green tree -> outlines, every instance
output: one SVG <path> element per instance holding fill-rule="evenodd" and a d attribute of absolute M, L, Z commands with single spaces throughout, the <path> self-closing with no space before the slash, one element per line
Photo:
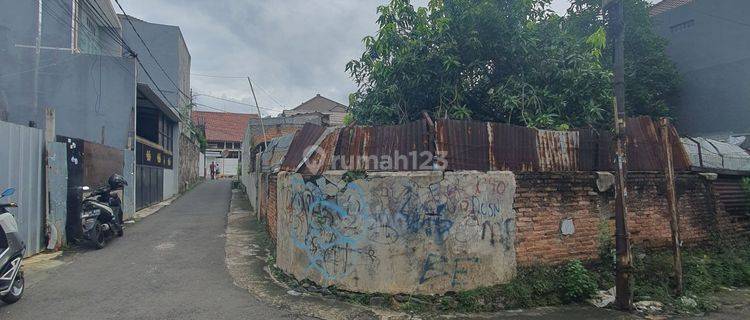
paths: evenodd
<path fill-rule="evenodd" d="M 606 38 L 603 31 L 600 15 L 592 15 L 586 26 L 585 10 L 596 10 L 578 2 L 582 9 L 574 12 L 575 18 L 560 17 L 548 9 L 550 0 L 431 0 L 427 8 L 415 8 L 406 0 L 393 0 L 387 5 L 379 7 L 379 30 L 376 35 L 364 37 L 365 50 L 360 59 L 349 62 L 347 69 L 360 88 L 350 96 L 354 119 L 360 124 L 381 124 L 405 122 L 419 118 L 423 109 L 436 118 L 473 119 L 503 122 L 541 128 L 560 128 L 588 126 L 608 126 L 612 101 L 611 78 L 605 51 Z"/>
<path fill-rule="evenodd" d="M 632 115 L 671 116 L 671 107 L 677 103 L 680 81 L 680 76 L 674 64 L 666 54 L 667 41 L 653 32 L 653 23 L 649 14 L 650 4 L 644 0 L 623 0 L 624 5 L 625 39 L 624 37 L 625 51 L 626 109 Z M 565 18 L 565 28 L 579 37 L 585 37 L 606 27 L 604 19 L 601 13 L 602 0 L 573 0 Z M 608 50 L 602 57 L 602 63 L 607 69 L 612 67 L 612 52 Z"/>

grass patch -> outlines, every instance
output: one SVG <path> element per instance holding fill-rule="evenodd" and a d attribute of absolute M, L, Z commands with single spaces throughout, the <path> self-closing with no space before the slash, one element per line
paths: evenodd
<path fill-rule="evenodd" d="M 691 294 L 697 296 L 703 296 L 714 292 L 722 287 L 741 287 L 750 286 L 750 249 L 746 246 L 739 247 L 721 247 L 688 249 L 683 251 L 683 276 L 686 294 Z M 634 262 L 636 283 L 635 290 L 635 296 L 648 296 L 659 299 L 670 300 L 672 291 L 675 286 L 673 271 L 673 260 L 671 252 L 651 252 L 638 253 Z"/>

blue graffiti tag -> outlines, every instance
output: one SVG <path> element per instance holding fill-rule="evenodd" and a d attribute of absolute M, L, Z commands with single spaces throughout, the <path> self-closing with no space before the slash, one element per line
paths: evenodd
<path fill-rule="evenodd" d="M 354 228 L 349 228 L 349 226 L 355 225 L 356 221 L 347 224 L 347 220 L 360 218 L 367 219 L 368 213 L 367 203 L 363 201 L 364 193 L 360 187 L 353 183 L 348 183 L 344 190 L 352 190 L 359 199 L 359 212 L 349 212 L 334 201 L 331 201 L 318 185 L 311 183 L 305 183 L 301 177 L 292 177 L 291 184 L 293 188 L 292 203 L 295 213 L 303 215 L 294 218 L 300 219 L 298 224 L 292 223 L 291 236 L 293 244 L 307 255 L 308 263 L 306 272 L 312 269 L 320 273 L 323 278 L 331 280 L 346 276 L 351 271 L 350 267 L 358 256 L 359 250 L 354 249 L 361 236 L 356 232 L 349 234 Z M 342 258 L 337 257 L 341 252 Z M 336 199 L 335 195 L 329 198 Z"/>

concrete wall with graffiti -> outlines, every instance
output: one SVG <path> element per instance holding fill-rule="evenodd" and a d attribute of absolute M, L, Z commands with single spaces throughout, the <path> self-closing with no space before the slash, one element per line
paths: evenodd
<path fill-rule="evenodd" d="M 328 172 L 318 177 L 304 177 L 300 174 L 281 172 L 278 177 L 277 266 L 300 279 L 306 278 L 323 285 L 335 285 L 341 289 L 361 292 L 416 293 L 430 294 L 464 290 L 507 282 L 515 276 L 516 262 L 514 243 L 516 230 L 513 203 L 516 185 L 513 172 L 468 172 L 417 172 L 371 173 L 367 177 L 349 182 L 342 180 L 344 172 Z"/>

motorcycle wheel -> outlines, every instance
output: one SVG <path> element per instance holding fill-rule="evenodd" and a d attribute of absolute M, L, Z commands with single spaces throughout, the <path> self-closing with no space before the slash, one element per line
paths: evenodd
<path fill-rule="evenodd" d="M 91 241 L 94 246 L 97 250 L 100 249 L 104 248 L 106 241 L 106 233 L 102 231 L 102 227 L 101 223 L 97 221 L 95 223 L 91 237 Z"/>
<path fill-rule="evenodd" d="M 25 281 L 24 276 L 22 271 L 19 271 L 12 285 L 12 287 L 8 294 L 0 298 L 4 302 L 7 304 L 12 304 L 20 300 L 24 292 L 25 286 Z"/>

